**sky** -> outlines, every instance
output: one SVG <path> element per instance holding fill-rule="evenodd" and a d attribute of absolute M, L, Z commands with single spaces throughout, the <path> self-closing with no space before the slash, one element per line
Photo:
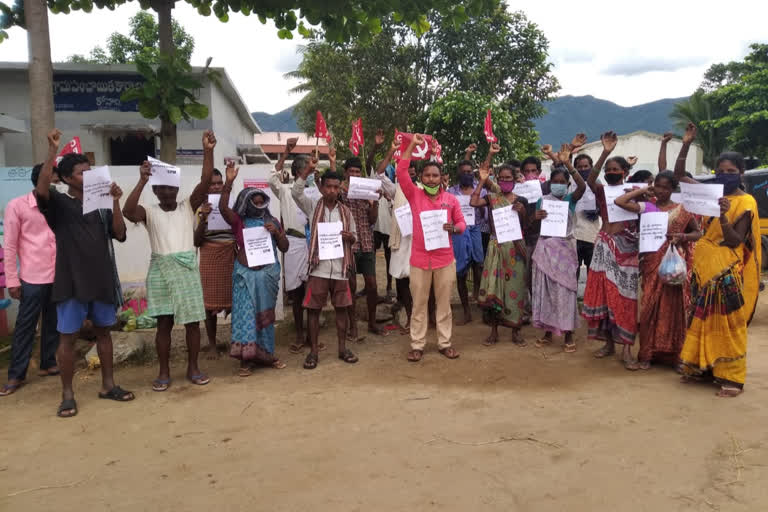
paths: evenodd
<path fill-rule="evenodd" d="M 543 30 L 550 42 L 549 55 L 562 88 L 560 95 L 590 95 L 626 106 L 637 105 L 664 98 L 687 96 L 695 90 L 707 68 L 714 63 L 741 59 L 747 54 L 751 43 L 768 41 L 765 22 L 768 17 L 768 2 L 759 0 L 697 1 L 646 0 L 638 2 L 610 2 L 586 0 L 571 4 L 533 0 L 510 0 L 511 9 L 522 11 Z M 272 23 L 262 25 L 255 16 L 246 17 L 232 12 L 228 23 L 221 23 L 214 17 L 202 17 L 188 4 L 179 2 L 173 15 L 196 40 L 193 65 L 203 65 L 208 57 L 213 57 L 212 65 L 225 68 L 250 110 L 275 113 L 296 103 L 301 97 L 288 91 L 298 83 L 284 78 L 284 73 L 295 70 L 301 58 L 295 50 L 303 42 L 297 33 L 292 40 L 280 40 Z M 132 2 L 110 11 L 49 16 L 53 61 L 61 61 L 73 54 L 88 54 L 92 47 L 103 44 L 113 31 L 128 33 L 128 20 L 138 9 L 138 3 Z M 15 28 L 9 31 L 10 38 L 0 44 L 0 61 L 26 61 L 28 57 L 25 31 Z"/>

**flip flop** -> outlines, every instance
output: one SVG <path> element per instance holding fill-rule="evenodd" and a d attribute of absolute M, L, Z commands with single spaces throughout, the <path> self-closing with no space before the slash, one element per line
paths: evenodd
<path fill-rule="evenodd" d="M 78 412 L 76 401 L 73 399 L 63 399 L 57 411 L 57 416 L 63 418 L 70 418 L 76 416 Z M 64 414 L 64 411 L 75 411 L 68 414 Z"/>
<path fill-rule="evenodd" d="M 570 344 L 565 344 L 564 347 L 564 352 L 569 353 L 574 353 L 577 351 L 576 344 L 577 343 L 572 343 Z"/>
<path fill-rule="evenodd" d="M 460 355 L 456 350 L 451 347 L 450 347 L 443 349 L 439 350 L 439 353 L 445 357 L 449 359 L 455 359 L 459 357 Z"/>
<path fill-rule="evenodd" d="M 171 383 L 171 379 L 155 379 L 152 383 L 152 390 L 156 392 L 166 392 L 169 388 Z"/>
<path fill-rule="evenodd" d="M 114 386 L 112 389 L 105 393 L 99 392 L 97 396 L 101 399 L 107 399 L 116 401 L 121 402 L 125 402 L 134 400 L 135 396 L 132 392 L 124 390 L 118 386 Z"/>
<path fill-rule="evenodd" d="M 352 351 L 347 349 L 338 354 L 339 359 L 347 363 L 352 364 L 357 363 L 358 359 Z"/>
<path fill-rule="evenodd" d="M 318 363 L 318 355 L 314 353 L 310 352 L 307 356 L 303 365 L 304 369 L 311 370 L 316 368 Z"/>
<path fill-rule="evenodd" d="M 240 367 L 238 371 L 239 378 L 240 377 L 245 378 L 249 377 L 253 374 L 253 370 L 251 368 L 247 367 Z"/>
<path fill-rule="evenodd" d="M 284 369 L 288 366 L 285 363 L 278 359 L 271 364 L 271 367 L 279 370 Z"/>
<path fill-rule="evenodd" d="M 410 362 L 418 362 L 422 359 L 423 355 L 423 351 L 421 350 L 412 350 L 408 353 L 407 360 Z"/>
<path fill-rule="evenodd" d="M 202 386 L 206 385 L 210 382 L 210 378 L 206 375 L 202 373 L 196 375 L 188 376 L 187 379 L 189 382 L 195 385 Z"/>
<path fill-rule="evenodd" d="M 23 381 L 16 384 L 10 384 L 6 383 L 0 390 L 0 396 L 9 396 L 15 393 L 20 388 L 24 385 Z"/>
<path fill-rule="evenodd" d="M 553 344 L 551 339 L 543 338 L 538 338 L 534 343 L 535 347 L 540 348 L 544 348 L 542 347 L 546 346 Z"/>

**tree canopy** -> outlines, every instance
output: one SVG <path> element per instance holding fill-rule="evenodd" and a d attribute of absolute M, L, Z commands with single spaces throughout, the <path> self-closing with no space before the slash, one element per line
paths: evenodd
<path fill-rule="evenodd" d="M 515 122 L 515 147 L 508 147 L 509 153 L 521 154 L 532 150 L 527 141 L 537 141 L 532 120 L 544 113 L 540 102 L 551 97 L 560 88 L 547 60 L 548 41 L 542 32 L 520 12 L 509 13 L 504 2 L 472 15 L 465 23 L 458 24 L 449 16 L 431 13 L 428 19 L 429 29 L 420 36 L 402 28 L 391 18 L 384 18 L 381 31 L 369 40 L 357 40 L 346 43 L 328 43 L 317 33 L 303 51 L 303 59 L 298 69 L 287 76 L 303 81 L 294 91 L 307 93 L 295 108 L 299 128 L 309 133 L 314 130 L 315 111 L 320 110 L 325 114 L 331 130 L 339 138 L 348 138 L 352 121 L 362 116 L 367 140 L 371 140 L 377 128 L 393 134 L 395 130 L 426 131 L 433 106 L 440 105 L 440 113 L 432 115 L 433 127 L 437 127 L 437 119 L 445 119 L 452 106 L 480 105 L 478 131 L 481 135 L 482 118 L 487 108 L 505 110 Z M 446 142 L 438 135 L 445 155 L 460 154 L 466 146 L 461 137 Z M 440 104 L 453 90 L 467 93 Z"/>
<path fill-rule="evenodd" d="M 68 58 L 68 62 L 78 62 L 108 64 L 122 64 L 142 61 L 151 64 L 158 64 L 160 55 L 158 22 L 150 12 L 140 11 L 129 20 L 130 30 L 128 36 L 115 31 L 109 36 L 105 48 L 101 46 L 94 47 L 88 56 L 80 55 L 73 55 Z M 195 46 L 194 39 L 184 28 L 174 20 L 171 25 L 176 56 L 189 63 Z"/>

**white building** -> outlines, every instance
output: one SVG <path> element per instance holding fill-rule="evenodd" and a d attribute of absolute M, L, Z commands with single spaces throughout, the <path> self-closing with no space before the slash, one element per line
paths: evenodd
<path fill-rule="evenodd" d="M 658 166 L 658 156 L 662 135 L 644 131 L 637 131 L 629 134 L 618 136 L 618 143 L 611 156 L 622 156 L 626 158 L 630 156 L 636 156 L 639 160 L 633 167 L 632 172 L 639 170 L 649 170 L 655 174 L 659 171 Z M 686 163 L 686 170 L 694 174 L 707 174 L 710 172 L 703 163 L 703 152 L 700 146 L 693 144 L 689 151 Z M 682 139 L 674 138 L 667 144 L 667 164 L 668 170 L 673 170 L 679 152 L 682 145 Z M 603 148 L 601 140 L 589 143 L 582 147 L 577 154 L 587 153 L 596 162 L 602 152 Z"/>
<path fill-rule="evenodd" d="M 125 90 L 141 83 L 142 79 L 132 64 L 117 65 L 55 63 L 53 75 L 55 124 L 63 133 L 63 141 L 69 141 L 75 136 L 80 137 L 82 148 L 95 165 L 138 165 L 149 155 L 159 154 L 160 140 L 160 119 L 147 120 L 139 114 L 136 102 L 124 103 L 119 100 Z M 209 117 L 203 120 L 183 121 L 178 124 L 177 146 L 177 163 L 194 165 L 202 162 L 201 137 L 204 130 L 211 129 L 215 131 L 218 142 L 215 152 L 215 163 L 222 166 L 224 158 L 249 153 L 248 163 L 264 163 L 268 161 L 259 147 L 253 144 L 254 135 L 262 133 L 224 69 L 212 68 L 220 73 L 219 84 L 212 83 L 202 76 L 203 68 L 195 67 L 192 72 L 201 75 L 202 88 L 197 92 L 198 100 L 209 107 Z M 6 63 L 0 65 L 0 167 L 31 166 L 32 145 L 29 136 L 28 63 Z"/>

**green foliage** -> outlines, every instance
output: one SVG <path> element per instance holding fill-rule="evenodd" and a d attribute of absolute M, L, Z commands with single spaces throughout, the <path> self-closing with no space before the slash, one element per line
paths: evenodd
<path fill-rule="evenodd" d="M 109 64 L 123 64 L 140 60 L 152 64 L 159 64 L 159 31 L 155 16 L 145 11 L 140 11 L 130 19 L 130 31 L 128 36 L 114 31 L 107 40 L 106 49 L 98 45 L 93 49 L 88 57 L 81 55 L 73 55 L 68 58 L 68 62 Z M 194 49 L 194 38 L 187 33 L 181 25 L 173 20 L 172 25 L 172 36 L 176 54 L 182 59 L 189 62 Z"/>
<path fill-rule="evenodd" d="M 435 101 L 430 109 L 425 123 L 424 132 L 436 136 L 442 146 L 442 156 L 447 168 L 453 172 L 458 162 L 463 159 L 465 147 L 477 142 L 479 149 L 475 156 L 478 160 L 486 157 L 489 146 L 483 133 L 484 121 L 487 110 L 491 109 L 494 133 L 499 141 L 501 151 L 496 158 L 496 163 L 533 154 L 538 154 L 539 150 L 536 145 L 537 133 L 525 127 L 524 119 L 519 119 L 503 105 L 494 101 L 488 96 L 473 92 L 458 91 L 450 93 Z"/>
<path fill-rule="evenodd" d="M 323 0 L 275 1 L 251 0 L 185 0 L 204 16 L 215 15 L 220 21 L 227 22 L 230 13 L 255 14 L 261 23 L 266 23 L 268 19 L 273 21 L 281 38 L 292 38 L 294 31 L 306 36 L 309 30 L 303 22 L 318 27 L 328 41 L 341 42 L 357 39 L 369 40 L 381 31 L 381 20 L 391 15 L 396 18 L 399 25 L 410 28 L 421 35 L 430 28 L 425 14 L 436 10 L 459 24 L 468 18 L 467 13 L 480 9 L 490 9 L 498 0 L 466 0 L 462 3 L 455 0 L 425 0 L 421 2 L 337 0 L 331 3 Z M 66 13 L 79 10 L 90 12 L 93 7 L 112 10 L 131 0 L 46 0 L 52 13 Z M 21 0 L 17 0 L 13 8 L 0 0 L 0 30 L 16 25 L 24 27 Z M 151 0 L 138 0 L 143 10 L 151 9 Z"/>
<path fill-rule="evenodd" d="M 698 127 L 696 142 L 702 147 L 704 164 L 709 168 L 713 168 L 718 156 L 727 147 L 726 134 L 725 130 L 712 126 L 711 121 L 724 115 L 728 110 L 719 102 L 714 102 L 710 95 L 700 89 L 689 98 L 674 105 L 670 116 L 675 122 L 676 128 L 682 132 L 690 121 Z"/>
<path fill-rule="evenodd" d="M 151 119 L 159 118 L 175 125 L 182 120 L 203 119 L 208 117 L 209 111 L 207 106 L 197 101 L 195 92 L 202 88 L 202 76 L 196 77 L 191 74 L 191 66 L 187 61 L 175 54 L 170 55 L 160 54 L 158 66 L 154 67 L 142 60 L 136 62 L 138 72 L 145 78 L 145 82 L 140 86 L 126 91 L 121 95 L 121 101 L 125 102 L 137 100 L 139 111 L 144 118 Z M 218 71 L 207 70 L 207 78 L 214 81 L 218 80 Z"/>
<path fill-rule="evenodd" d="M 294 110 L 299 128 L 308 133 L 314 130 L 315 112 L 319 110 L 325 113 L 331 132 L 345 141 L 349 138 L 351 121 L 363 117 L 366 140 L 370 141 L 377 128 L 383 129 L 389 138 L 395 129 L 414 131 L 424 130 L 434 104 L 454 90 L 470 93 L 467 98 L 483 98 L 482 104 L 489 105 L 491 101 L 515 120 L 514 140 L 509 142 L 518 154 L 527 147 L 527 141 L 536 139 L 532 119 L 544 114 L 540 102 L 551 97 L 559 88 L 547 59 L 548 43 L 543 33 L 521 13 L 508 13 L 505 4 L 467 7 L 455 15 L 432 12 L 427 19 L 431 25 L 420 38 L 400 25 L 396 14 L 382 20 L 381 31 L 370 39 L 341 44 L 327 43 L 317 33 L 303 51 L 303 60 L 298 69 L 286 76 L 303 80 L 294 92 L 307 92 Z M 450 146 L 438 135 L 444 151 L 458 152 L 464 149 Z M 478 133 L 482 134 L 482 117 L 477 125 Z M 484 115 L 484 108 L 475 115 Z"/>

